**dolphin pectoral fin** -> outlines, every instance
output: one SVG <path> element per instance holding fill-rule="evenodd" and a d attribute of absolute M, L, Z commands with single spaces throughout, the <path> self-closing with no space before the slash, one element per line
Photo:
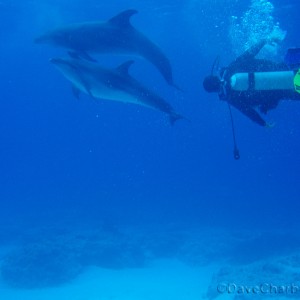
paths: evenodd
<path fill-rule="evenodd" d="M 97 60 L 92 57 L 86 52 L 80 52 L 80 56 L 84 59 L 91 62 L 97 62 Z"/>
<path fill-rule="evenodd" d="M 91 89 L 85 81 L 82 81 L 82 83 L 85 89 L 85 91 L 91 98 L 95 99 L 94 95 L 92 94 Z"/>
<path fill-rule="evenodd" d="M 173 126 L 177 120 L 184 119 L 188 120 L 188 119 L 181 115 L 174 112 L 172 112 L 172 114 L 171 112 L 169 116 L 170 120 L 170 124 Z"/>
<path fill-rule="evenodd" d="M 184 90 L 177 85 L 173 83 L 171 83 L 170 86 L 174 87 L 176 89 L 181 92 L 184 92 Z"/>
<path fill-rule="evenodd" d="M 83 81 L 82 83 L 83 85 L 86 93 L 92 98 L 95 99 L 94 95 L 93 95 L 91 90 L 88 85 L 86 85 Z"/>
<path fill-rule="evenodd" d="M 82 84 L 85 90 L 85 91 L 90 97 L 95 98 L 91 91 L 91 90 L 87 84 L 82 80 L 81 79 L 81 84 Z M 75 97 L 75 98 L 79 99 L 80 94 L 81 92 L 79 88 L 78 88 L 74 85 L 72 85 L 72 92 Z"/>
<path fill-rule="evenodd" d="M 77 74 L 78 74 L 79 81 L 84 89 L 85 93 L 87 94 L 94 99 L 95 99 L 94 95 L 92 94 L 90 85 L 89 84 L 80 70 L 77 70 Z M 76 90 L 75 89 L 75 95 L 79 93 Z M 77 87 L 74 88 L 77 89 Z M 74 89 L 73 90 L 74 92 Z"/>
<path fill-rule="evenodd" d="M 115 25 L 115 26 L 122 27 L 130 27 L 131 25 L 130 20 L 131 16 L 137 13 L 138 13 L 138 11 L 133 9 L 131 9 L 122 12 L 110 19 L 109 20 L 108 22 Z"/>
<path fill-rule="evenodd" d="M 72 92 L 76 99 L 79 99 L 80 94 L 80 90 L 74 85 L 72 85 Z"/>
<path fill-rule="evenodd" d="M 129 76 L 129 70 L 130 66 L 134 63 L 134 60 L 129 60 L 125 62 L 120 65 L 116 68 L 119 73 L 124 76 Z"/>
<path fill-rule="evenodd" d="M 86 52 L 84 52 L 68 51 L 69 56 L 72 58 L 76 59 L 80 59 L 82 58 L 88 61 L 93 62 L 97 62 L 97 60 L 93 58 Z"/>
<path fill-rule="evenodd" d="M 70 51 L 68 51 L 68 54 L 71 58 L 76 59 L 81 59 L 81 58 L 78 52 Z"/>
<path fill-rule="evenodd" d="M 90 89 L 86 91 L 88 92 L 88 94 L 91 98 L 95 100 L 96 99 L 92 93 Z"/>

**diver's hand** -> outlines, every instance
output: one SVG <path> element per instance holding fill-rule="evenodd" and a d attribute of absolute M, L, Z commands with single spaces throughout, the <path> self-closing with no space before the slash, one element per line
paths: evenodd
<path fill-rule="evenodd" d="M 285 38 L 286 34 L 287 33 L 277 28 L 275 28 L 270 34 L 267 39 L 267 43 L 271 44 L 272 45 L 281 43 Z"/>
<path fill-rule="evenodd" d="M 281 41 L 279 38 L 270 36 L 270 37 L 266 39 L 266 44 L 268 44 L 273 45 L 274 43 L 277 44 Z"/>

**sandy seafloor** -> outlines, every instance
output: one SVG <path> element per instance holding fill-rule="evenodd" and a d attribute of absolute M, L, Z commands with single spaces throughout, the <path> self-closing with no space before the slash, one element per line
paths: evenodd
<path fill-rule="evenodd" d="M 7 288 L 1 284 L 0 293 L 2 299 L 11 300 L 23 299 L 24 300 L 46 300 L 50 299 L 79 300 L 121 300 L 130 299 L 134 300 L 147 299 L 151 300 L 158 299 L 170 300 L 173 299 L 201 299 L 209 284 L 211 275 L 213 271 L 213 267 L 196 268 L 188 266 L 176 260 L 163 260 L 154 262 L 151 266 L 145 268 L 116 270 L 112 270 L 94 267 L 89 268 L 86 272 L 82 274 L 72 282 L 57 288 L 50 288 L 31 290 L 16 290 Z"/>
<path fill-rule="evenodd" d="M 29 290 L 18 290 L 8 288 L 1 284 L 0 289 L 1 299 L 13 300 L 96 300 L 192 300 L 207 299 L 206 294 L 212 277 L 218 266 L 196 267 L 192 267 L 176 260 L 161 260 L 153 262 L 151 266 L 141 269 L 134 269 L 114 270 L 92 267 L 72 282 L 60 287 Z M 224 294 L 217 297 L 218 300 L 234 299 L 234 295 Z M 256 295 L 253 295 L 244 297 L 250 299 L 262 298 Z M 288 299 L 285 297 L 281 297 L 277 294 L 276 299 Z M 263 297 L 265 300 L 269 297 Z"/>
<path fill-rule="evenodd" d="M 221 293 L 217 291 L 217 286 L 224 283 L 249 286 L 254 286 L 260 284 L 287 285 L 292 284 L 300 286 L 300 242 L 296 234 L 289 232 L 227 232 L 220 230 L 195 230 L 194 232 L 169 229 L 164 232 L 148 233 L 133 237 L 132 231 L 129 235 L 114 232 L 112 238 L 112 233 L 99 233 L 84 231 L 75 234 L 65 233 L 55 240 L 51 237 L 41 238 L 42 234 L 35 232 L 20 243 L 3 244 L 0 251 L 1 261 L 0 299 L 11 300 L 147 300 L 196 300 L 205 299 L 209 300 L 242 299 L 296 299 L 300 297 L 300 290 L 296 293 L 277 293 L 269 294 L 241 293 Z M 93 257 L 98 266 L 90 263 L 71 279 L 56 285 L 26 287 L 26 284 L 39 284 L 39 279 L 44 280 L 53 277 L 53 273 L 49 272 L 43 258 L 52 260 L 47 251 L 53 247 L 58 258 L 53 257 L 52 265 L 63 258 L 81 255 L 91 255 L 90 250 L 95 248 L 97 254 L 108 245 L 115 256 L 126 254 L 120 260 L 113 256 L 105 256 L 106 260 L 110 257 L 113 267 L 101 267 L 103 256 Z M 135 266 L 129 250 L 133 247 L 141 247 L 146 254 L 146 264 Z M 65 265 L 76 270 L 77 263 L 75 259 L 65 262 L 57 262 L 62 271 L 70 275 L 65 269 Z M 4 280 L 2 271 L 7 269 L 15 275 L 17 279 Z M 120 252 L 115 252 L 114 245 L 120 248 L 119 240 L 125 237 Z M 30 277 L 32 271 L 38 274 L 27 281 L 26 276 Z M 25 287 L 13 287 L 14 280 Z M 95 237 L 101 237 L 106 243 L 99 243 Z M 64 248 L 65 243 L 70 244 L 70 248 Z M 65 250 L 69 251 L 66 256 L 62 255 Z M 41 267 L 34 265 L 40 263 Z M 89 239 L 93 236 L 93 242 Z M 42 259 L 38 263 L 37 258 Z M 127 268 L 126 264 L 132 265 Z M 23 277 L 20 281 L 18 276 Z M 88 245 L 88 249 L 83 246 Z"/>

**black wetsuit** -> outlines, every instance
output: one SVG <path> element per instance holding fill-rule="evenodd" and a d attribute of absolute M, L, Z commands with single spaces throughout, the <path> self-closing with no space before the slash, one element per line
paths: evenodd
<path fill-rule="evenodd" d="M 266 114 L 271 109 L 275 108 L 278 104 L 280 100 L 287 99 L 291 99 L 300 100 L 300 94 L 292 90 L 257 90 L 249 88 L 247 91 L 236 91 L 231 89 L 230 84 L 230 78 L 236 73 L 268 72 L 277 71 L 284 71 L 291 70 L 289 66 L 283 63 L 277 63 L 263 59 L 256 59 L 255 57 L 265 44 L 264 40 L 248 50 L 234 61 L 227 67 L 221 70 L 220 76 L 224 81 L 223 89 L 219 94 L 220 99 L 226 101 L 239 110 L 245 115 L 258 124 L 262 126 L 266 126 L 266 123 L 256 109 L 258 108 L 260 112 Z"/>

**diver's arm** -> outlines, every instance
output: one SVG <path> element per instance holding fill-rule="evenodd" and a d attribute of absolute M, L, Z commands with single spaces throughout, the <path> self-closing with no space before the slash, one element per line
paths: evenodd
<path fill-rule="evenodd" d="M 247 50 L 241 55 L 235 60 L 237 61 L 242 61 L 255 58 L 255 57 L 265 45 L 267 43 L 267 39 L 264 39 L 259 42 L 251 47 Z"/>
<path fill-rule="evenodd" d="M 237 103 L 231 103 L 231 104 L 246 116 L 256 123 L 260 125 L 261 126 L 267 126 L 267 124 L 262 118 L 256 110 L 249 106 L 236 104 Z"/>

